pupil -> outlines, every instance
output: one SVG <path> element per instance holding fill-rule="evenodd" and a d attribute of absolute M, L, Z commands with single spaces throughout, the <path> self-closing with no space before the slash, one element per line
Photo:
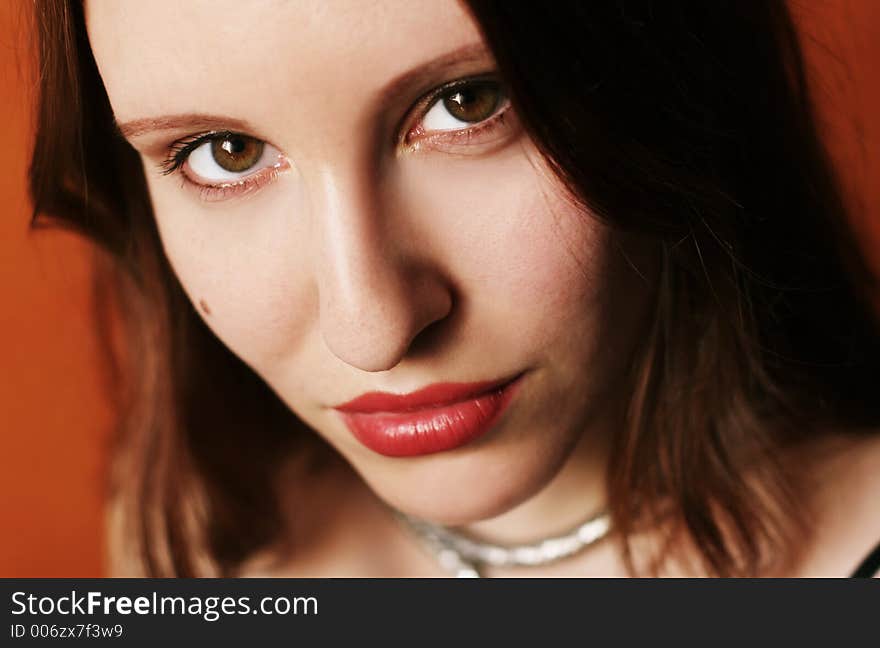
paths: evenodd
<path fill-rule="evenodd" d="M 235 155 L 241 154 L 246 149 L 246 144 L 242 138 L 229 138 L 224 140 L 221 146 L 223 150 L 230 154 Z"/>
<path fill-rule="evenodd" d="M 443 100 L 446 110 L 461 121 L 476 122 L 482 121 L 490 117 L 496 108 L 499 100 L 499 94 L 496 88 L 490 84 L 473 84 L 468 87 L 457 89 Z"/>
<path fill-rule="evenodd" d="M 463 107 L 474 102 L 475 100 L 475 93 L 471 90 L 460 90 L 453 95 L 452 100 Z"/>
<path fill-rule="evenodd" d="M 222 168 L 231 172 L 242 172 L 251 168 L 260 160 L 264 146 L 260 140 L 241 136 L 228 136 L 212 142 L 212 152 L 215 162 Z"/>

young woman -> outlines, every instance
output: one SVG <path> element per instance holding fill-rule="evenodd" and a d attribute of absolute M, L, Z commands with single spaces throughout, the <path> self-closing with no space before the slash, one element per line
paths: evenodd
<path fill-rule="evenodd" d="M 847 229 L 841 199 L 814 124 L 797 36 L 784 2 L 623 2 L 502 3 L 446 0 L 358 2 L 104 2 L 36 1 L 42 91 L 31 177 L 36 223 L 50 218 L 80 230 L 108 251 L 100 286 L 123 315 L 125 399 L 111 477 L 110 533 L 114 575 L 469 576 L 707 575 L 850 575 L 880 539 L 880 399 L 876 394 L 880 336 L 863 291 L 867 274 Z M 877 560 L 868 559 L 858 574 L 872 574 Z"/>

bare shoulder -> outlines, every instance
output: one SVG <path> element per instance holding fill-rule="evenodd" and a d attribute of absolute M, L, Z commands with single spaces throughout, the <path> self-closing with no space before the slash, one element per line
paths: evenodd
<path fill-rule="evenodd" d="M 807 494 L 813 511 L 813 537 L 804 554 L 800 576 L 834 577 L 848 576 L 880 541 L 880 433 L 880 428 L 855 434 L 833 434 L 809 450 L 812 458 L 804 464 L 811 473 L 805 476 L 810 487 Z"/>

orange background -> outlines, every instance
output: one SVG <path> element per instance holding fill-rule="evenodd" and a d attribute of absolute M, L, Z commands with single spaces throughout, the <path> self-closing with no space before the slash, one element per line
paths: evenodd
<path fill-rule="evenodd" d="M 54 231 L 30 233 L 25 177 L 31 132 L 29 101 L 32 87 L 24 15 L 31 4 L 25 0 L 1 0 L 0 5 L 0 119 L 2 130 L 0 162 L 0 295 L 0 353 L 2 357 L 0 389 L 0 577 L 85 577 L 103 575 L 101 476 L 112 417 L 109 402 L 104 395 L 90 308 L 90 246 L 72 234 Z M 880 3 L 873 0 L 796 0 L 792 5 L 801 22 L 812 76 L 830 148 L 836 159 L 853 208 L 853 224 L 880 272 L 880 227 L 880 80 L 873 69 L 880 68 Z"/>

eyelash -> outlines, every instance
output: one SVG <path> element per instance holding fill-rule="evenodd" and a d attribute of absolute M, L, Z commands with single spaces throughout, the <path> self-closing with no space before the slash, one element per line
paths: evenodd
<path fill-rule="evenodd" d="M 454 80 L 435 88 L 417 101 L 412 111 L 419 115 L 417 126 L 407 129 L 400 142 L 412 149 L 417 149 L 422 142 L 428 142 L 443 150 L 444 144 L 454 146 L 469 144 L 475 137 L 484 135 L 503 125 L 510 106 L 506 88 L 491 75 L 478 75 Z M 496 83 L 501 96 L 499 106 L 490 117 L 469 127 L 455 130 L 428 132 L 419 132 L 419 126 L 431 109 L 447 95 L 455 90 L 482 81 L 488 81 Z"/>
<path fill-rule="evenodd" d="M 166 158 L 159 166 L 162 175 L 170 175 L 180 169 L 194 150 L 203 144 L 214 139 L 221 139 L 225 137 L 233 136 L 238 134 L 231 131 L 210 131 L 212 132 L 194 135 L 175 141 L 169 148 L 168 154 Z"/>
<path fill-rule="evenodd" d="M 206 202 L 219 201 L 236 196 L 242 196 L 253 192 L 271 182 L 283 168 L 280 164 L 262 169 L 251 175 L 236 181 L 214 184 L 199 183 L 191 179 L 183 169 L 192 152 L 204 144 L 216 140 L 221 140 L 231 137 L 251 137 L 234 131 L 222 130 L 192 135 L 174 142 L 170 147 L 165 160 L 159 164 L 161 174 L 166 176 L 179 172 L 182 177 L 184 187 L 189 185 L 198 189 L 199 197 Z"/>
<path fill-rule="evenodd" d="M 166 157 L 159 165 L 160 175 L 167 176 L 179 172 L 183 181 L 183 186 L 190 185 L 198 188 L 200 198 L 207 202 L 218 201 L 251 193 L 273 181 L 286 165 L 279 164 L 264 168 L 251 175 L 236 181 L 217 184 L 207 184 L 194 181 L 186 173 L 184 166 L 192 152 L 206 143 L 231 137 L 252 137 L 243 133 L 226 130 L 220 130 L 191 135 L 173 142 L 170 146 Z M 420 124 L 430 110 L 447 94 L 457 88 L 479 81 L 492 78 L 484 76 L 475 76 L 456 80 L 438 87 L 416 102 L 415 107 L 410 113 L 415 112 L 420 116 L 414 127 L 408 129 L 400 139 L 400 144 L 417 151 L 424 141 L 439 149 L 450 148 L 470 144 L 474 138 L 485 136 L 503 125 L 510 105 L 505 89 L 500 83 L 498 87 L 501 94 L 500 107 L 488 118 L 471 126 L 459 129 L 419 133 Z"/>

